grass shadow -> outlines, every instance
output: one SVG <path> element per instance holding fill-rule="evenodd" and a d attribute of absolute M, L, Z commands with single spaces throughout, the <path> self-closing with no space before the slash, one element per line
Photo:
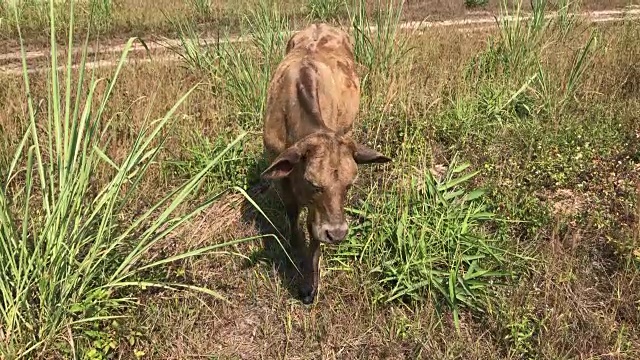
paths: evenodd
<path fill-rule="evenodd" d="M 298 284 L 302 277 L 291 261 L 296 261 L 296 266 L 300 267 L 289 244 L 290 228 L 285 213 L 284 206 L 275 189 L 275 184 L 260 179 L 260 172 L 269 164 L 262 158 L 249 173 L 250 185 L 247 194 L 254 201 L 255 205 L 245 198 L 240 205 L 241 222 L 244 226 L 251 227 L 259 235 L 273 235 L 279 238 L 268 236 L 261 240 L 261 248 L 249 255 L 249 259 L 244 264 L 243 269 L 250 268 L 262 263 L 276 270 L 282 286 L 286 288 L 290 295 L 299 300 Z M 256 206 L 265 214 L 260 213 Z"/>

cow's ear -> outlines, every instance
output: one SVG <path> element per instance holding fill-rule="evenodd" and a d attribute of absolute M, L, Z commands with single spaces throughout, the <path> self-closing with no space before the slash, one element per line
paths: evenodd
<path fill-rule="evenodd" d="M 385 163 L 392 161 L 392 159 L 386 156 L 381 153 L 366 146 L 358 143 L 356 143 L 355 150 L 353 156 L 357 164 Z"/>
<path fill-rule="evenodd" d="M 295 34 L 291 36 L 291 37 L 288 41 L 286 47 L 285 54 L 287 54 L 294 48 L 296 43 L 295 38 L 297 34 Z"/>
<path fill-rule="evenodd" d="M 347 53 L 353 60 L 354 56 L 354 41 L 353 36 L 345 32 L 344 36 L 342 39 L 342 45 L 344 49 Z"/>
<path fill-rule="evenodd" d="M 261 178 L 268 180 L 273 180 L 285 178 L 292 172 L 296 164 L 298 164 L 302 158 L 302 154 L 299 148 L 294 145 L 282 152 L 270 165 L 267 169 L 262 172 Z"/>

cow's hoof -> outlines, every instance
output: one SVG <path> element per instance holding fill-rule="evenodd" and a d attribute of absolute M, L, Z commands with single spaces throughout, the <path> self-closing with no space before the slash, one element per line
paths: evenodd
<path fill-rule="evenodd" d="M 303 304 L 308 305 L 312 304 L 314 302 L 316 294 L 316 290 L 312 287 L 307 285 L 301 287 L 300 292 L 300 297 L 303 303 Z"/>

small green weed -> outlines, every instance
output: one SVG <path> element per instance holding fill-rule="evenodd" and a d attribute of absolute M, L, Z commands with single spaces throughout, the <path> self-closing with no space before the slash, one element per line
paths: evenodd
<path fill-rule="evenodd" d="M 465 6 L 468 8 L 472 8 L 483 7 L 487 5 L 488 4 L 488 0 L 465 0 Z"/>
<path fill-rule="evenodd" d="M 536 350 L 535 337 L 544 323 L 544 319 L 538 319 L 535 314 L 534 310 L 529 304 L 527 308 L 508 308 L 509 313 L 505 315 L 505 320 L 507 329 L 507 333 L 505 339 L 509 344 L 508 348 L 511 356 L 519 358 L 535 358 Z"/>

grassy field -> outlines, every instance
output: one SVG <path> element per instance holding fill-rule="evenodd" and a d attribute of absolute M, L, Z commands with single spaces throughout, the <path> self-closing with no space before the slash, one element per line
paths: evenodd
<path fill-rule="evenodd" d="M 106 38 L 125 39 L 130 36 L 176 35 L 174 23 L 178 21 L 196 22 L 202 31 L 214 32 L 221 30 L 240 31 L 243 17 L 249 13 L 257 0 L 185 0 L 181 1 L 163 0 L 79 0 L 74 21 L 81 27 L 75 33 L 80 35 L 90 23 L 94 32 Z M 25 37 L 31 38 L 31 45 L 46 45 L 48 40 L 49 18 L 48 0 L 1 0 L 0 5 L 0 40 L 14 45 L 17 38 L 15 19 L 8 4 L 17 3 L 20 10 L 19 19 Z M 402 20 L 439 20 L 463 17 L 473 13 L 486 12 L 494 12 L 499 9 L 502 0 L 422 0 L 418 1 L 405 1 Z M 316 20 L 328 21 L 347 18 L 347 7 L 361 0 L 277 0 L 280 11 L 287 16 L 292 24 L 303 24 L 311 19 Z M 629 4 L 638 3 L 634 0 L 580 0 L 580 7 L 585 10 L 594 10 L 620 8 Z M 53 11 L 60 26 L 58 33 L 63 34 L 69 21 L 68 6 L 64 1 L 54 1 L 57 5 Z M 366 0 L 368 13 L 371 14 L 379 1 L 384 4 L 397 3 L 397 0 Z M 576 1 L 549 1 L 549 7 L 554 10 Z M 532 6 L 528 0 L 522 3 L 523 10 L 530 11 Z M 59 40 L 63 41 L 67 38 L 62 35 Z"/>
<path fill-rule="evenodd" d="M 84 72 L 37 73 L 24 77 L 0 73 L 0 333 L 0 358 L 72 359 L 143 358 L 156 359 L 369 359 L 636 359 L 640 357 L 640 24 L 639 20 L 593 25 L 562 12 L 555 19 L 545 16 L 559 4 L 534 1 L 532 22 L 501 22 L 496 30 L 462 32 L 433 27 L 420 33 L 398 32 L 394 26 L 402 19 L 461 15 L 467 6 L 443 1 L 409 2 L 402 7 L 356 2 L 346 10 L 328 1 L 282 2 L 277 8 L 243 5 L 227 11 L 247 15 L 243 21 L 219 11 L 231 2 L 194 0 L 174 6 L 126 1 L 114 2 L 102 30 L 110 37 L 155 32 L 178 35 L 184 60 L 178 63 L 148 62 Z M 350 234 L 340 247 L 323 247 L 320 288 L 316 303 L 305 307 L 297 298 L 295 268 L 287 261 L 283 208 L 257 176 L 264 167 L 260 134 L 266 86 L 288 40 L 272 33 L 337 14 L 354 29 L 363 94 L 356 138 L 394 158 L 394 163 L 362 168 L 349 200 Z M 197 43 L 207 25 L 235 18 L 235 32 L 252 35 L 254 41 L 208 47 Z M 18 19 L 26 43 L 44 43 L 53 29 L 39 8 Z M 89 22 L 85 5 L 77 5 L 77 18 L 60 6 L 56 36 L 66 43 L 70 18 L 80 28 Z M 8 39 L 18 35 L 15 21 L 2 19 L 1 32 Z M 627 4 L 593 0 L 571 10 Z M 177 14 L 189 12 L 177 27 L 158 11 Z M 359 32 L 368 25 L 387 25 L 373 33 Z M 59 56 L 48 66 L 66 65 L 67 57 Z M 490 0 L 485 8 L 494 11 L 500 4 Z"/>

